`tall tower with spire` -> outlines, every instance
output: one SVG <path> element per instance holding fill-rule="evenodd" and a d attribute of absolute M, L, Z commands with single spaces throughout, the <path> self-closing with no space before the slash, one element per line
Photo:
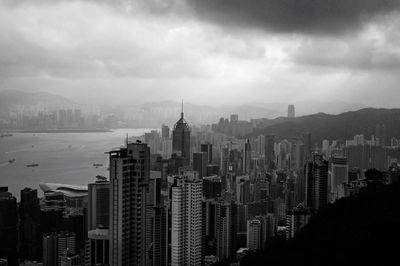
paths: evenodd
<path fill-rule="evenodd" d="M 189 165 L 190 163 L 190 129 L 184 118 L 183 102 L 182 100 L 181 111 L 181 116 L 174 126 L 173 132 L 172 133 L 173 137 L 172 139 L 173 153 L 175 153 L 179 155 L 183 158 L 183 162 L 184 166 Z"/>

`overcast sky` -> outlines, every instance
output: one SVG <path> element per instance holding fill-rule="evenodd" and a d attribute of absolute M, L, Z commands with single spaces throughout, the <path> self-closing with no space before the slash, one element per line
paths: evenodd
<path fill-rule="evenodd" d="M 151 101 L 184 99 L 189 102 L 203 104 L 237 104 L 253 102 L 291 102 L 307 100 L 337 100 L 360 103 L 372 106 L 397 107 L 400 99 L 400 1 L 396 0 L 170 0 L 29 0 L 0 0 L 0 89 L 36 90 L 53 92 L 84 102 L 125 102 L 140 103 Z"/>

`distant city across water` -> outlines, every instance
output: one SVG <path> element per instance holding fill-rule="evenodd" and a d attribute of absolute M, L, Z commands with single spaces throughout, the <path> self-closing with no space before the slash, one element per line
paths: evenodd
<path fill-rule="evenodd" d="M 94 181 L 96 175 L 102 175 L 108 177 L 108 156 L 106 152 L 125 144 L 126 134 L 130 137 L 140 136 L 153 129 L 119 129 L 109 132 L 62 133 L 14 133 L 10 136 L 0 138 L 0 186 L 8 186 L 11 193 L 19 199 L 21 189 L 28 187 L 39 189 L 39 183 L 42 182 L 85 185 Z"/>

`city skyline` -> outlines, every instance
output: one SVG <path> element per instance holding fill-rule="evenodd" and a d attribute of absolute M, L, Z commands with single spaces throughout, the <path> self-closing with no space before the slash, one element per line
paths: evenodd
<path fill-rule="evenodd" d="M 196 266 L 397 265 L 400 233 L 400 89 L 400 0 L 35 0 L 0 0 L 0 266 Z"/>
<path fill-rule="evenodd" d="M 169 265 L 174 266 L 227 265 L 238 262 L 250 266 L 248 259 L 270 253 L 269 247 L 281 243 L 276 247 L 279 255 L 286 246 L 301 240 L 301 235 L 320 226 L 316 221 L 325 215 L 334 215 L 335 210 L 351 206 L 352 199 L 362 201 L 365 195 L 373 196 L 385 190 L 399 188 L 400 166 L 400 138 L 392 133 L 392 123 L 385 124 L 381 119 L 374 127 L 374 132 L 370 136 L 360 133 L 349 139 L 327 138 L 322 141 L 313 141 L 314 135 L 306 132 L 287 138 L 266 133 L 247 137 L 245 133 L 254 130 L 251 123 L 239 120 L 238 114 L 232 114 L 229 119 L 221 119 L 218 124 L 202 128 L 190 127 L 190 121 L 184 120 L 183 102 L 180 117 L 172 130 L 164 124 L 160 125 L 161 130 L 154 130 L 134 139 L 126 137 L 124 146 L 102 153 L 108 159 L 106 176 L 99 175 L 84 185 L 39 183 L 43 196 L 30 184 L 22 184 L 20 203 L 7 186 L 0 184 L 0 238 L 9 240 L 0 244 L 0 265 L 50 266 L 139 265 Z M 359 249 L 351 247 L 353 255 L 345 257 L 347 261 L 360 260 Z M 286 119 L 292 122 L 295 118 L 294 105 L 289 105 Z M 328 241 L 327 250 L 335 253 L 343 249 Z M 364 235 L 364 231 L 346 232 L 345 237 Z M 3 135 L 8 138 L 20 138 L 22 133 Z M 13 167 L 15 160 L 2 166 Z M 375 227 L 366 231 L 370 238 Z M 97 168 L 104 164 L 92 164 Z M 35 164 L 39 172 L 41 165 Z M 279 258 L 282 263 L 287 259 Z"/>

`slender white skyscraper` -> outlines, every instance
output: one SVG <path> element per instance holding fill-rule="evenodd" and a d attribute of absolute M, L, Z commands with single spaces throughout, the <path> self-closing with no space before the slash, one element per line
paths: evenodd
<path fill-rule="evenodd" d="M 171 257 L 171 265 L 178 266 L 182 265 L 193 266 L 202 264 L 202 189 L 203 187 L 202 180 L 198 177 L 196 172 L 186 172 L 183 176 L 175 177 L 174 184 L 171 188 Z"/>
<path fill-rule="evenodd" d="M 150 150 L 146 144 L 138 143 L 129 143 L 126 148 L 109 152 L 110 158 L 110 239 L 110 264 L 114 266 L 137 265 L 146 265 L 146 213 L 147 201 L 146 194 L 148 190 L 150 171 Z"/>

